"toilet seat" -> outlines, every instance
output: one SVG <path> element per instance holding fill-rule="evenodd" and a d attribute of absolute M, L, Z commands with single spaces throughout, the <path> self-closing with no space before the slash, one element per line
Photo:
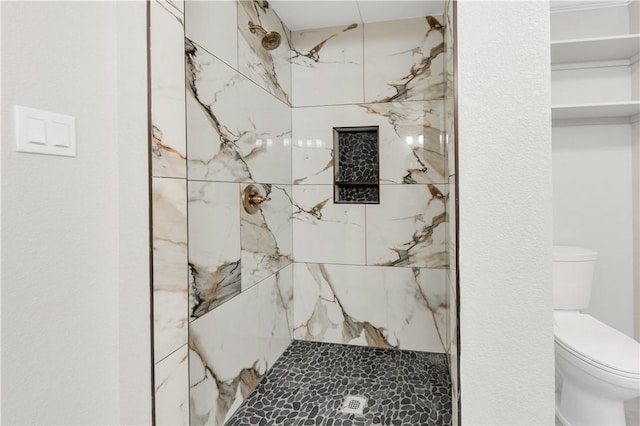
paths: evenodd
<path fill-rule="evenodd" d="M 554 312 L 554 331 L 556 343 L 579 358 L 595 367 L 606 371 L 614 375 L 636 380 L 640 379 L 640 344 L 622 333 L 602 323 L 589 315 L 575 312 L 568 313 L 562 312 Z"/>

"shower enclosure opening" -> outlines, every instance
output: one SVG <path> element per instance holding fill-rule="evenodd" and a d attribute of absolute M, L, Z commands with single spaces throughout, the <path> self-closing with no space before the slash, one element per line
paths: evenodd
<path fill-rule="evenodd" d="M 454 1 L 411 2 L 416 14 L 397 16 L 392 1 L 371 2 L 207 1 L 152 0 L 148 3 L 152 138 L 150 151 L 153 220 L 154 412 L 156 424 L 188 425 L 383 424 L 442 425 L 459 423 L 457 275 L 456 270 L 456 184 L 454 91 L 455 29 Z M 312 26 L 299 18 L 309 15 L 315 20 Z M 325 15 L 343 20 L 323 21 Z M 323 13 L 331 7 L 348 8 Z"/>

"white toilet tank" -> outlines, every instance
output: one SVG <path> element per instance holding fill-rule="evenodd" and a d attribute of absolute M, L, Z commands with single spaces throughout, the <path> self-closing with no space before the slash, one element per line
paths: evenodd
<path fill-rule="evenodd" d="M 579 310 L 587 308 L 589 306 L 595 262 L 597 258 L 597 253 L 582 247 L 570 246 L 553 246 L 553 287 L 554 309 L 559 310 Z"/>

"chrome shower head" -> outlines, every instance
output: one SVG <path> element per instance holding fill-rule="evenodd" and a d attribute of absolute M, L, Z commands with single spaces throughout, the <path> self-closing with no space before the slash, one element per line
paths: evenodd
<path fill-rule="evenodd" d="M 281 37 L 279 33 L 274 31 L 267 32 L 262 26 L 255 24 L 251 21 L 249 21 L 248 25 L 251 32 L 255 34 L 259 30 L 263 35 L 261 42 L 262 46 L 267 50 L 273 50 L 280 46 L 281 41 Z"/>

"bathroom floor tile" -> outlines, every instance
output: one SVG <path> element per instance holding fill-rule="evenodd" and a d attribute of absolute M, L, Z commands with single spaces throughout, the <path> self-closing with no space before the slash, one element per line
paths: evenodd
<path fill-rule="evenodd" d="M 230 426 L 251 425 L 344 425 L 362 426 L 387 425 L 451 425 L 451 409 L 450 380 L 446 354 L 408 351 L 302 341 L 294 341 L 278 360 L 256 389 L 229 420 L 226 424 Z M 364 397 L 368 399 L 361 414 L 345 414 L 340 411 L 347 395 Z"/>

